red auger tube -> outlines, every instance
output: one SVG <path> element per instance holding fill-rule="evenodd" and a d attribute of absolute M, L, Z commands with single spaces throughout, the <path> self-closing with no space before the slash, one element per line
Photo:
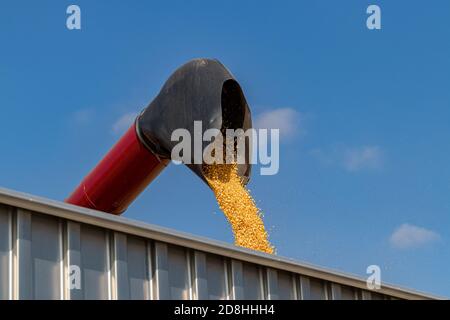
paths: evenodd
<path fill-rule="evenodd" d="M 157 157 L 141 143 L 137 135 L 135 122 L 117 143 L 107 154 L 85 179 L 81 183 L 66 201 L 68 203 L 88 208 L 115 214 L 122 214 L 135 199 L 147 186 L 167 165 L 169 160 L 161 160 Z"/>

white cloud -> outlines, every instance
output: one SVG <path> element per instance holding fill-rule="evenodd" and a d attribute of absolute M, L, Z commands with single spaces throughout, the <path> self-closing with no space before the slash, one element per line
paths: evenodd
<path fill-rule="evenodd" d="M 76 111 L 71 114 L 71 119 L 75 124 L 80 125 L 86 125 L 90 123 L 93 120 L 94 116 L 94 111 L 91 109 L 81 109 Z"/>
<path fill-rule="evenodd" d="M 341 145 L 339 146 L 334 146 L 330 148 L 317 148 L 312 150 L 310 154 L 319 160 L 320 163 L 326 166 L 338 166 L 349 172 L 356 172 L 366 170 L 373 170 L 380 169 L 384 163 L 384 150 L 379 146 L 375 146 L 367 145 L 355 147 L 349 147 Z"/>
<path fill-rule="evenodd" d="M 280 129 L 280 136 L 286 138 L 291 138 L 301 132 L 300 122 L 301 118 L 299 112 L 291 108 L 280 108 L 267 111 L 256 116 L 254 123 L 254 127 L 258 129 Z"/>
<path fill-rule="evenodd" d="M 112 132 L 115 134 L 120 134 L 126 131 L 132 124 L 136 118 L 138 114 L 139 113 L 134 112 L 130 112 L 123 115 L 113 124 L 112 128 Z"/>
<path fill-rule="evenodd" d="M 440 239 L 440 235 L 434 231 L 423 228 L 405 223 L 398 227 L 393 233 L 390 237 L 390 243 L 394 248 L 403 249 L 418 247 L 434 242 Z"/>
<path fill-rule="evenodd" d="M 352 172 L 358 171 L 366 169 L 377 169 L 382 166 L 383 158 L 383 154 L 382 149 L 378 146 L 361 146 L 363 147 L 352 148 L 345 150 L 344 154 L 343 163 L 345 169 Z"/>

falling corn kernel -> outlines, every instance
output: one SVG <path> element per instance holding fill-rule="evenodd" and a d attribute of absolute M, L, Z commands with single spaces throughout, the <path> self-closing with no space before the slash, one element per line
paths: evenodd
<path fill-rule="evenodd" d="M 257 208 L 254 200 L 243 184 L 241 179 L 238 174 L 236 164 L 214 164 L 205 166 L 205 176 L 216 197 L 219 206 L 224 213 L 232 228 L 236 245 L 272 254 L 274 250 L 268 239 L 268 235 L 263 224 L 261 211 Z"/>

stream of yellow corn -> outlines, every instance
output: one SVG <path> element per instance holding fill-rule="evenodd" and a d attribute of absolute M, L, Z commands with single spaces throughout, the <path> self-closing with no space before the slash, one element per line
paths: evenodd
<path fill-rule="evenodd" d="M 236 245 L 268 253 L 274 253 L 274 248 L 270 243 L 262 219 L 262 215 L 250 193 L 243 184 L 238 174 L 236 164 L 214 164 L 205 166 L 205 176 L 216 197 L 219 206 L 224 213 L 232 228 Z"/>

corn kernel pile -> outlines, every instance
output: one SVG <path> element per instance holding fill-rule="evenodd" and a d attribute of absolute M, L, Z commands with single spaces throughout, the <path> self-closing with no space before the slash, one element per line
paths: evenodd
<path fill-rule="evenodd" d="M 243 184 L 238 174 L 236 164 L 214 164 L 205 166 L 205 176 L 216 197 L 219 206 L 224 213 L 232 228 L 236 245 L 268 253 L 273 253 L 274 249 L 268 240 L 268 235 L 265 229 L 262 219 L 262 215 L 250 194 Z"/>

